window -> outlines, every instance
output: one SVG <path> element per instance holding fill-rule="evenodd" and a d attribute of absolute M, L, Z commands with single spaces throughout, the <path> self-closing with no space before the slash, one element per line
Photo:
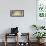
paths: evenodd
<path fill-rule="evenodd" d="M 40 17 L 46 17 L 46 0 L 37 0 L 37 15 Z"/>

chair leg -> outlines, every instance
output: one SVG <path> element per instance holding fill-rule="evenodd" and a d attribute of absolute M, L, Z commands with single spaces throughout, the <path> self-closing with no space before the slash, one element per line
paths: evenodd
<path fill-rule="evenodd" d="M 5 40 L 4 43 L 5 41 L 5 46 L 7 46 L 7 34 L 5 34 Z"/>
<path fill-rule="evenodd" d="M 19 46 L 18 43 L 18 33 L 16 39 L 17 41 L 15 46 Z"/>
<path fill-rule="evenodd" d="M 6 41 L 4 42 L 5 46 L 7 46 L 7 42 Z"/>

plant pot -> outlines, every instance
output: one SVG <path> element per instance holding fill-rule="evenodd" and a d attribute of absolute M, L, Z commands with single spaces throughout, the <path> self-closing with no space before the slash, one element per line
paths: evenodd
<path fill-rule="evenodd" d="M 40 43 L 44 43 L 44 40 L 46 39 L 40 39 Z"/>
<path fill-rule="evenodd" d="M 40 39 L 37 39 L 37 43 L 40 43 Z"/>
<path fill-rule="evenodd" d="M 43 43 L 45 39 L 39 39 L 36 41 L 40 44 Z"/>

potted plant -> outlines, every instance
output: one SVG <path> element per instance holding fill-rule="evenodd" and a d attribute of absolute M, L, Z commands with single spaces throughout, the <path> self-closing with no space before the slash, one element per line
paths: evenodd
<path fill-rule="evenodd" d="M 33 34 L 37 39 L 38 43 L 40 43 L 40 41 L 42 38 L 46 38 L 43 36 L 46 36 L 45 34 L 46 34 L 45 32 L 36 32 Z"/>

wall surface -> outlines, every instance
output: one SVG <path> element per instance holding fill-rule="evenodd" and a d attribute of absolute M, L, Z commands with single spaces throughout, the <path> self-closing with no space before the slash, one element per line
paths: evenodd
<path fill-rule="evenodd" d="M 33 32 L 30 26 L 33 24 L 36 24 L 36 0 L 0 0 L 0 34 L 2 34 L 6 32 L 10 32 L 9 28 L 13 27 L 17 27 L 15 26 L 19 27 L 19 32 L 26 32 L 24 33 L 29 32 L 32 37 L 32 32 Z M 24 10 L 24 17 L 10 17 L 10 10 L 18 10 L 19 9 L 20 10 Z"/>

